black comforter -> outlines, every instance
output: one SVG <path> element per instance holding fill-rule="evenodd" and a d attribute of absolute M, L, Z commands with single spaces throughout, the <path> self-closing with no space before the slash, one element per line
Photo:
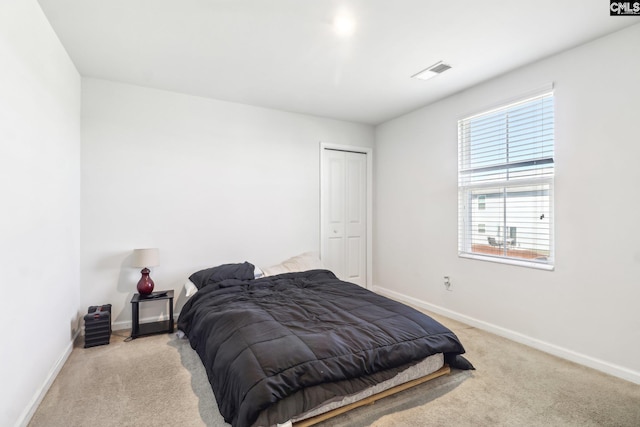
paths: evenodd
<path fill-rule="evenodd" d="M 356 285 L 339 280 L 328 270 L 314 270 L 305 272 L 284 274 L 255 280 L 226 279 L 203 287 L 183 306 L 177 327 L 185 333 L 204 364 L 221 413 L 227 422 L 235 426 L 250 426 L 262 410 L 305 387 L 357 377 L 407 364 L 437 353 L 445 353 L 445 358 L 461 354 L 465 352 L 454 333 L 433 319 L 407 306 L 371 292 Z"/>

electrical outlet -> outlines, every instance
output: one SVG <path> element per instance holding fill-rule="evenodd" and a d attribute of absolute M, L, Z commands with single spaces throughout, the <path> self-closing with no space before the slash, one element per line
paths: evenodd
<path fill-rule="evenodd" d="M 444 285 L 446 289 L 446 290 L 451 291 L 451 286 L 450 277 L 448 276 L 444 276 Z"/>

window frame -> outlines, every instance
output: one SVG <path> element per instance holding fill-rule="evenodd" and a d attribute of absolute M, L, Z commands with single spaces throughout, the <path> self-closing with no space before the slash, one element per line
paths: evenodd
<path fill-rule="evenodd" d="M 546 270 L 555 270 L 555 227 L 554 223 L 555 163 L 555 96 L 552 85 L 545 87 L 512 100 L 503 102 L 492 108 L 488 108 L 458 120 L 458 257 L 467 258 Z M 487 182 L 473 183 L 474 177 L 469 178 L 468 169 L 463 172 L 463 149 L 470 150 L 470 143 L 467 134 L 463 132 L 473 119 L 484 117 L 503 111 L 507 116 L 509 110 L 519 105 L 527 105 L 550 96 L 553 110 L 550 122 L 543 122 L 543 126 L 552 123 L 552 147 L 550 158 L 539 164 L 548 164 L 552 166 L 536 166 L 550 168 L 551 174 L 545 171 L 538 176 L 512 179 L 508 171 L 511 166 L 506 166 L 507 178 L 491 180 Z M 484 219 L 478 220 L 474 223 L 472 217 L 474 191 L 497 189 L 502 190 L 503 204 L 507 206 L 509 193 L 516 194 L 519 187 L 531 186 L 533 193 L 542 192 L 543 196 L 541 200 L 546 209 L 548 225 L 542 227 L 548 229 L 548 247 L 548 254 L 545 259 L 528 259 L 508 254 L 506 236 L 502 241 L 502 254 L 487 254 L 473 251 L 474 239 L 474 227 L 482 222 L 489 238 L 491 225 L 487 224 Z M 503 216 L 499 220 L 504 222 L 497 227 L 505 232 L 517 226 L 509 225 L 505 206 Z M 511 146 L 509 136 L 505 136 L 505 145 L 507 152 Z M 474 161 L 470 154 L 465 153 L 464 161 L 470 162 Z M 476 195 L 478 206 L 480 208 L 480 195 Z M 485 210 L 488 198 L 483 196 Z M 514 241 L 520 238 L 509 235 Z M 489 240 L 489 244 L 496 243 Z M 537 197 L 534 201 L 538 203 Z"/>

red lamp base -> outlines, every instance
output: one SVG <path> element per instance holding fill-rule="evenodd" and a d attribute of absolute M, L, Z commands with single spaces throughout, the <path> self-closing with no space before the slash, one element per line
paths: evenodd
<path fill-rule="evenodd" d="M 153 280 L 149 276 L 150 271 L 148 268 L 144 268 L 141 272 L 142 276 L 137 285 L 138 292 L 142 295 L 147 295 L 151 294 L 154 288 L 154 284 Z"/>

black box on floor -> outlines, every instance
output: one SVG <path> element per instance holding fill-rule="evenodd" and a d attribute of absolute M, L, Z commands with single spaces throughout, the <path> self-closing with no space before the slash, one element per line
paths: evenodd
<path fill-rule="evenodd" d="M 85 348 L 101 345 L 109 344 L 111 332 L 111 304 L 99 306 L 89 306 L 88 313 L 84 316 L 85 326 Z"/>

